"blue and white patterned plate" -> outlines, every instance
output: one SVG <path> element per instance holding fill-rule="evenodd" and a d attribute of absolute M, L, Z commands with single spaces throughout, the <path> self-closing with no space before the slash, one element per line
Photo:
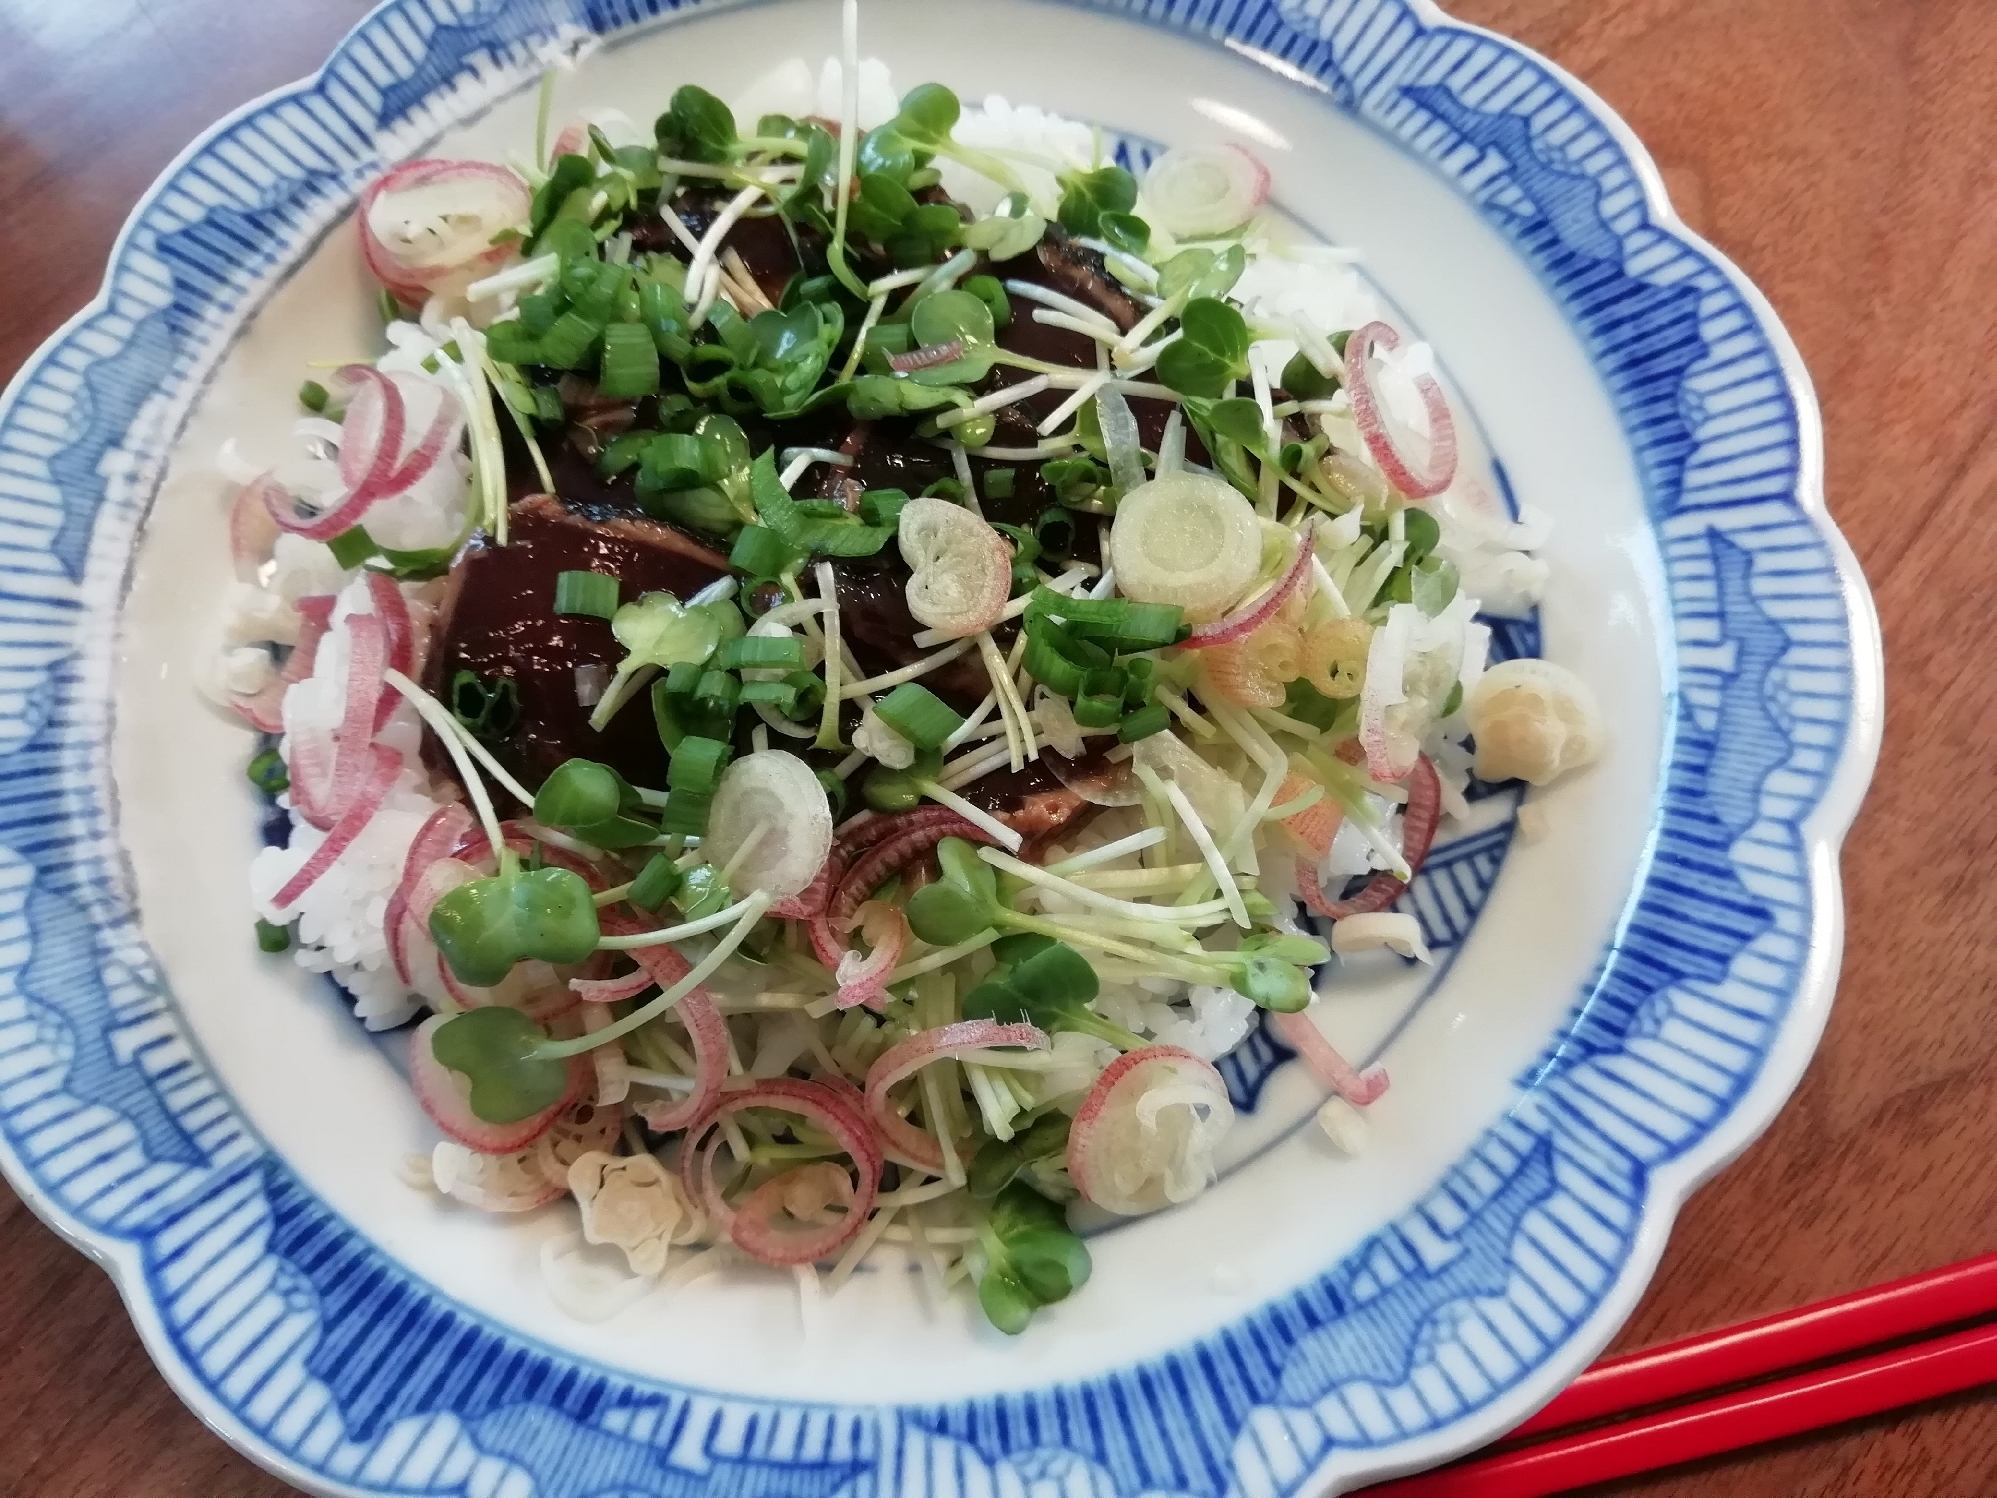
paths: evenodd
<path fill-rule="evenodd" d="M 1830 1004 L 1842 936 L 1835 853 L 1873 765 L 1881 713 L 1880 643 L 1864 580 L 1823 511 L 1819 419 L 1795 350 L 1754 288 L 1674 219 L 1639 144 L 1588 90 L 1514 44 L 1450 22 L 1422 0 L 1099 0 L 1087 5 L 868 0 L 864 44 L 905 82 L 929 77 L 1099 121 L 1127 143 L 1245 137 L 1271 162 L 1284 209 L 1363 253 L 1379 287 L 1434 346 L 1513 490 L 1556 519 L 1545 607 L 1500 631 L 1507 650 L 1544 649 L 1595 683 L 1616 736 L 1603 764 L 1534 800 L 1540 835 L 1522 835 L 1512 794 L 1490 796 L 1408 899 L 1450 960 L 1434 980 L 1389 975 L 1324 1006 L 1334 1040 L 1393 1066 L 1368 1153 L 1343 1161 L 1308 1127 L 1309 1081 L 1259 1034 L 1229 1066 L 1246 1113 L 1223 1181 L 1192 1205 L 1097 1237 L 1095 1282 L 1018 1340 L 1002 1340 L 893 1272 L 862 1276 L 803 1324 L 789 1284 L 718 1278 L 598 1328 L 566 1322 L 537 1286 L 535 1252 L 559 1221 L 496 1222 L 406 1190 L 392 1172 L 424 1127 L 394 1069 L 325 986 L 252 950 L 243 875 L 259 837 L 240 735 L 197 706 L 189 671 L 227 572 L 217 444 L 281 433 L 302 363 L 371 349 L 370 295 L 344 226 L 359 188 L 386 163 L 425 148 L 500 158 L 528 135 L 527 86 L 549 58 L 605 36 L 570 88 L 644 118 L 686 77 L 727 94 L 781 58 L 835 50 L 831 0 L 743 6 L 650 0 L 389 0 L 309 80 L 239 110 L 186 151 L 132 214 L 99 297 L 29 363 L 0 405 L 0 1163 L 45 1219 L 113 1272 L 162 1371 L 223 1437 L 298 1485 L 321 1493 L 573 1498 L 1314 1495 L 1437 1461 L 1495 1435 L 1545 1401 L 1604 1344 L 1643 1288 L 1684 1195 L 1763 1129 L 1802 1073 Z"/>

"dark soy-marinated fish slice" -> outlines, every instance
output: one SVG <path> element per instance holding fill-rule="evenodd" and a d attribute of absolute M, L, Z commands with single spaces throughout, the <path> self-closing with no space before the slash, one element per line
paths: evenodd
<path fill-rule="evenodd" d="M 648 592 L 669 591 L 683 600 L 728 572 L 725 558 L 676 528 L 640 517 L 594 518 L 552 496 L 538 494 L 511 505 L 508 545 L 498 548 L 482 537 L 470 545 L 449 574 L 425 677 L 425 687 L 447 703 L 457 672 L 511 680 L 519 697 L 519 727 L 494 753 L 531 789 L 570 756 L 611 763 L 634 784 L 664 786 L 667 759 L 643 694 L 625 707 L 600 734 L 587 724 L 591 710 L 577 701 L 576 668 L 600 666 L 606 681 L 624 655 L 605 619 L 554 614 L 556 579 L 560 572 L 594 570 L 619 577 L 624 602 Z M 450 764 L 425 741 L 432 768 L 448 774 Z"/>

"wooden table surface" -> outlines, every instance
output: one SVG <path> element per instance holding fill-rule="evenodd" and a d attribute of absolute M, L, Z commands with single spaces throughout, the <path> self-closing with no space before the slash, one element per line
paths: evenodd
<path fill-rule="evenodd" d="M 1997 737 L 1997 679 L 1987 621 L 1997 537 L 1997 40 L 1993 0 L 1455 0 L 1455 12 L 1547 52 L 1609 99 L 1652 149 L 1686 218 L 1740 263 L 1769 295 L 1803 350 L 1825 407 L 1831 508 L 1866 566 L 1884 621 L 1891 680 L 1888 728 L 1875 787 L 1845 851 L 1849 932 L 1841 992 L 1822 1048 L 1793 1101 L 1762 1140 L 1688 1204 L 1657 1278 L 1617 1345 L 1629 1349 L 1997 1248 L 1997 897 L 1982 865 L 1997 853 L 1997 790 L 1986 733 Z M 366 7 L 365 0 L 0 0 L 0 260 L 10 313 L 0 325 L 0 381 L 96 289 L 112 239 L 138 193 L 190 138 L 231 106 L 311 70 Z M 0 1345 L 16 1349 L 0 1362 L 0 1492 L 15 1498 L 258 1498 L 290 1492 L 205 1431 L 153 1371 L 108 1280 L 0 1186 Z M 1997 1488 L 1997 1394 L 1985 1393 L 1593 1492 L 1651 1498 L 1988 1498 Z"/>

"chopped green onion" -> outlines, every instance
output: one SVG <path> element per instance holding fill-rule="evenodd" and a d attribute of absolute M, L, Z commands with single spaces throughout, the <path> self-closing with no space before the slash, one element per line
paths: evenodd
<path fill-rule="evenodd" d="M 282 793 L 289 788 L 288 771 L 280 754 L 274 749 L 261 752 L 249 762 L 246 771 L 249 781 L 265 794 L 274 796 Z"/>
<path fill-rule="evenodd" d="M 950 736 L 963 726 L 964 719 L 920 683 L 908 682 L 899 686 L 876 704 L 874 712 L 881 721 L 919 749 L 927 750 L 939 749 Z"/>
<path fill-rule="evenodd" d="M 932 482 L 922 490 L 922 497 L 936 497 L 960 504 L 965 500 L 965 486 L 954 477 L 943 477 Z"/>
<path fill-rule="evenodd" d="M 1124 702 L 1133 709 L 1148 703 L 1155 688 L 1155 661 L 1147 657 L 1136 657 L 1122 663 L 1127 674 L 1124 690 Z"/>
<path fill-rule="evenodd" d="M 626 898 L 634 906 L 649 911 L 657 911 L 678 889 L 681 881 L 680 874 L 673 859 L 663 852 L 653 854 L 639 875 L 630 885 Z"/>
<path fill-rule="evenodd" d="M 764 704 L 785 715 L 791 715 L 796 709 L 800 693 L 798 687 L 788 680 L 774 681 L 745 681 L 741 687 L 740 702 L 745 705 Z"/>
<path fill-rule="evenodd" d="M 821 785 L 825 788 L 835 821 L 844 815 L 848 793 L 846 782 L 829 770 L 822 769 L 816 772 L 816 777 Z"/>
<path fill-rule="evenodd" d="M 1461 680 L 1452 683 L 1450 692 L 1446 698 L 1438 717 L 1445 719 L 1454 715 L 1460 710 L 1464 696 Z"/>
<path fill-rule="evenodd" d="M 1073 514 L 1065 508 L 1054 506 L 1044 511 L 1035 520 L 1033 529 L 1043 552 L 1048 555 L 1057 557 L 1071 555 L 1075 543 L 1076 529 Z"/>
<path fill-rule="evenodd" d="M 731 755 L 731 748 L 726 742 L 704 737 L 689 736 L 683 739 L 673 754 L 668 769 L 668 785 L 672 791 L 707 794 L 713 791 Z"/>
<path fill-rule="evenodd" d="M 1058 695 L 1072 697 L 1081 690 L 1085 671 L 1110 664 L 1108 653 L 1088 641 L 1075 639 L 1051 619 L 1029 615 L 1027 625 L 1027 645 L 1022 661 L 1030 676 Z"/>
<path fill-rule="evenodd" d="M 508 321 L 495 324 L 486 331 L 487 354 L 497 363 L 517 366 L 546 363 L 540 338 L 521 321 Z"/>
<path fill-rule="evenodd" d="M 794 637 L 761 637 L 744 635 L 723 643 L 707 664 L 717 670 L 764 669 L 796 670 L 804 666 L 803 642 Z"/>
<path fill-rule="evenodd" d="M 350 570 L 361 565 L 378 551 L 376 545 L 366 530 L 359 526 L 354 526 L 332 538 L 327 544 L 337 564 L 343 569 Z"/>
<path fill-rule="evenodd" d="M 572 310 L 563 314 L 539 341 L 537 362 L 552 368 L 567 369 L 580 368 L 604 330 L 603 326 Z"/>
<path fill-rule="evenodd" d="M 908 493 L 898 488 L 869 489 L 860 496 L 859 513 L 866 526 L 896 526 L 901 511 L 909 501 Z"/>
<path fill-rule="evenodd" d="M 1106 728 L 1116 726 L 1123 715 L 1124 699 L 1127 673 L 1118 667 L 1093 668 L 1084 673 L 1081 690 L 1074 700 L 1073 715 L 1078 726 L 1093 728 Z"/>
<path fill-rule="evenodd" d="M 267 953 L 281 953 L 290 947 L 290 932 L 288 926 L 274 925 L 259 918 L 255 923 L 257 939 L 260 950 Z"/>
<path fill-rule="evenodd" d="M 377 304 L 379 314 L 384 324 L 392 323 L 403 319 L 404 314 L 399 301 L 392 292 L 384 288 L 379 295 Z"/>
<path fill-rule="evenodd" d="M 749 578 L 758 580 L 778 577 L 795 567 L 800 559 L 799 554 L 774 531 L 762 525 L 745 525 L 738 534 L 729 557 L 731 569 Z"/>
<path fill-rule="evenodd" d="M 662 832 L 669 836 L 697 837 L 704 834 L 713 799 L 711 794 L 676 790 L 669 794 L 662 818 Z"/>
<path fill-rule="evenodd" d="M 1074 599 L 1042 587 L 1034 593 L 1027 617 L 1052 615 L 1065 621 L 1072 636 L 1091 639 L 1119 653 L 1147 650 L 1175 644 L 1183 625 L 1183 610 L 1177 605 L 1134 602 L 1126 599 Z"/>
<path fill-rule="evenodd" d="M 557 575 L 554 608 L 557 615 L 594 617 L 607 620 L 615 615 L 619 606 L 620 583 L 616 577 L 592 571 L 562 571 Z"/>
<path fill-rule="evenodd" d="M 1013 497 L 1016 481 L 1016 470 L 1009 467 L 996 467 L 987 472 L 982 481 L 986 499 L 1001 500 Z"/>
<path fill-rule="evenodd" d="M 716 722 L 721 731 L 708 737 L 725 737 L 726 726 L 731 722 L 740 699 L 740 682 L 735 676 L 723 671 L 708 669 L 703 672 L 694 696 L 694 704 L 697 710 Z"/>
<path fill-rule="evenodd" d="M 662 684 L 667 696 L 690 704 L 707 669 L 703 662 L 689 660 L 676 662 L 670 667 Z"/>
<path fill-rule="evenodd" d="M 1124 743 L 1133 743 L 1165 730 L 1170 726 L 1170 714 L 1163 705 L 1154 704 L 1128 714 L 1118 726 L 1118 739 Z"/>
<path fill-rule="evenodd" d="M 316 381 L 307 380 L 301 385 L 298 392 L 298 399 L 302 407 L 315 413 L 323 413 L 329 401 L 329 394 L 325 387 Z"/>
<path fill-rule="evenodd" d="M 603 331 L 603 348 L 598 389 L 603 396 L 613 398 L 635 398 L 655 393 L 660 387 L 659 353 L 648 329 L 639 323 L 611 323 Z"/>

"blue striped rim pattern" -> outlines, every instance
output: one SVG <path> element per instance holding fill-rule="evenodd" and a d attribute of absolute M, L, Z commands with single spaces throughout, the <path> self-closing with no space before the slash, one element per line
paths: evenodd
<path fill-rule="evenodd" d="M 1700 1160 L 1771 1058 L 1831 893 L 1811 880 L 1806 830 L 1853 738 L 1853 696 L 1870 686 L 1828 528 L 1809 510 L 1806 435 L 1780 340 L 1727 270 L 1653 211 L 1627 149 L 1588 99 L 1518 47 L 1444 24 L 1412 0 L 1096 0 L 1095 8 L 1236 45 L 1325 84 L 1331 99 L 1453 183 L 1537 272 L 1592 355 L 1623 420 L 1666 559 L 1682 667 L 1656 853 L 1617 940 L 1510 1110 L 1408 1214 L 1317 1279 L 1193 1346 L 1083 1382 L 932 1407 L 806 1406 L 665 1387 L 578 1363 L 462 1311 L 360 1239 L 255 1141 L 188 1043 L 137 926 L 117 848 L 107 760 L 111 611 L 168 444 L 223 343 L 275 274 L 346 208 L 367 175 L 566 43 L 679 10 L 670 0 L 393 0 L 363 24 L 316 79 L 240 111 L 187 153 L 134 215 L 101 296 L 18 379 L 0 418 L 0 1160 L 45 1216 L 116 1265 L 154 1353 L 191 1399 L 236 1442 L 295 1481 L 326 1491 L 588 1498 L 592 1495 L 1191 1494 L 1270 1498 L 1468 1443 L 1549 1390 L 1550 1365 L 1606 1326 L 1655 1251 L 1641 1230 L 1661 1172 Z M 1421 911 L 1432 931 L 1449 929 L 1501 850 L 1468 841 Z"/>

